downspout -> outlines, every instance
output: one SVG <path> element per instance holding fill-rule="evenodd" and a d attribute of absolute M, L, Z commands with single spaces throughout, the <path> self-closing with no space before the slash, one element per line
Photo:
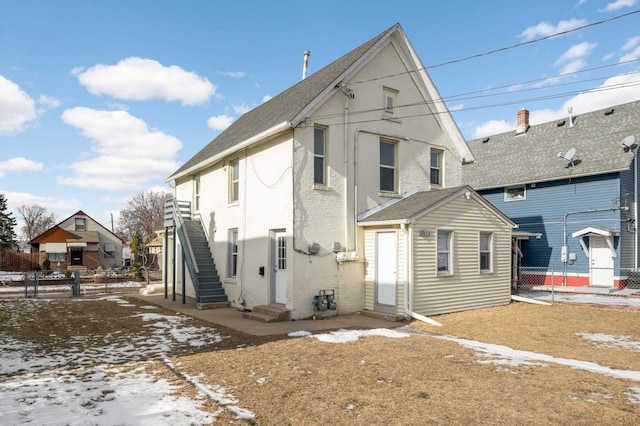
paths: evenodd
<path fill-rule="evenodd" d="M 404 308 L 405 314 L 413 318 L 431 325 L 442 326 L 442 324 L 434 320 L 411 311 L 409 307 L 409 288 L 413 288 L 411 268 L 410 265 L 413 264 L 413 252 L 412 227 L 413 226 L 402 223 L 401 228 L 404 234 L 405 244 L 405 272 L 404 295 Z"/>
<path fill-rule="evenodd" d="M 349 97 L 345 95 L 345 103 L 343 124 L 344 132 L 343 154 L 344 162 L 344 229 L 345 247 L 346 251 L 350 251 L 351 243 L 350 245 L 349 230 L 349 208 L 348 163 L 348 123 Z M 355 210 L 355 199 L 354 202 L 354 212 Z M 354 186 L 355 184 L 355 176 L 354 178 Z"/>

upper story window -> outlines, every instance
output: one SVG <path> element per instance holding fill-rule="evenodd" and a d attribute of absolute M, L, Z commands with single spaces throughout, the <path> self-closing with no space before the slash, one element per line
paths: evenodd
<path fill-rule="evenodd" d="M 437 230 L 437 271 L 438 275 L 449 275 L 453 274 L 453 232 L 445 230 Z"/>
<path fill-rule="evenodd" d="M 396 192 L 396 143 L 388 141 L 380 140 L 380 192 Z"/>
<path fill-rule="evenodd" d="M 229 203 L 233 203 L 239 201 L 239 162 L 237 159 L 229 162 L 229 190 Z"/>
<path fill-rule="evenodd" d="M 525 184 L 520 186 L 517 186 L 505 188 L 504 193 L 504 201 L 508 201 L 525 200 L 526 198 L 526 188 Z"/>
<path fill-rule="evenodd" d="M 432 186 L 442 186 L 443 182 L 442 169 L 442 165 L 443 151 L 435 149 L 431 149 L 430 156 L 430 182 Z"/>
<path fill-rule="evenodd" d="M 326 128 L 320 127 L 314 127 L 314 184 L 321 185 L 326 185 Z"/>
<path fill-rule="evenodd" d="M 75 218 L 75 230 L 78 231 L 86 231 L 86 219 L 84 218 Z"/>
<path fill-rule="evenodd" d="M 383 87 L 383 110 L 385 114 L 390 115 L 396 117 L 397 115 L 397 111 L 398 91 L 394 89 L 386 87 Z"/>
<path fill-rule="evenodd" d="M 200 209 L 200 178 L 198 175 L 194 180 L 194 201 L 195 211 L 199 211 Z"/>
<path fill-rule="evenodd" d="M 488 273 L 493 271 L 493 233 L 489 232 L 480 232 L 479 250 L 480 270 L 481 273 Z"/>

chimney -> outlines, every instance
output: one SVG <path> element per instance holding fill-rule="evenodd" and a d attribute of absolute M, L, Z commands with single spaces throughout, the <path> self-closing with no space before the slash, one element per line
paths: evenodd
<path fill-rule="evenodd" d="M 529 127 L 529 111 L 524 108 L 522 108 L 518 113 L 518 117 L 516 129 L 516 135 L 518 135 L 526 133 Z"/>
<path fill-rule="evenodd" d="M 308 60 L 310 55 L 310 51 L 306 50 L 305 49 L 304 55 L 303 70 L 302 74 L 302 78 L 303 80 L 306 78 L 308 65 Z"/>

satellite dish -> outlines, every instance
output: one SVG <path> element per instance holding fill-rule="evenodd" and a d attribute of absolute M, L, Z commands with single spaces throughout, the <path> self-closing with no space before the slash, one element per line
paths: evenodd
<path fill-rule="evenodd" d="M 625 151 L 625 152 L 635 148 L 637 146 L 635 143 L 635 136 L 631 135 L 629 135 L 623 139 L 622 144 Z"/>
<path fill-rule="evenodd" d="M 574 148 L 572 148 L 564 154 L 563 158 L 569 162 L 572 162 L 574 158 L 576 153 L 576 149 Z"/>
<path fill-rule="evenodd" d="M 569 166 L 575 166 L 574 161 L 576 153 L 576 149 L 575 148 L 571 148 L 570 150 L 565 153 L 560 152 L 557 156 L 565 160 L 569 163 Z"/>

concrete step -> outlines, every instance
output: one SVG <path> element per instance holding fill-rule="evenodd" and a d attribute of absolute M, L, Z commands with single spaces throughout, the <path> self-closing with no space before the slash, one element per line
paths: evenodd
<path fill-rule="evenodd" d="M 254 306 L 252 312 L 243 312 L 243 318 L 245 318 L 263 322 L 279 322 L 286 321 L 290 320 L 290 310 L 280 306 L 274 305 L 262 305 L 258 306 Z"/>
<path fill-rule="evenodd" d="M 364 311 L 360 311 L 360 314 L 366 316 L 392 322 L 399 322 L 404 320 L 404 317 L 402 315 L 382 312 L 366 310 L 362 310 Z"/>

